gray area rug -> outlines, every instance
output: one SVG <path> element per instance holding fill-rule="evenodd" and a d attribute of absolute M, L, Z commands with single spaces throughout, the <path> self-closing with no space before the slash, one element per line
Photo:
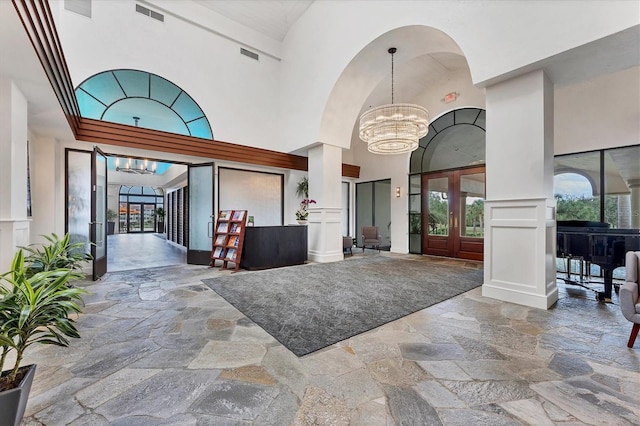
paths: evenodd
<path fill-rule="evenodd" d="M 402 317 L 482 285 L 483 275 L 481 270 L 417 260 L 403 260 L 380 256 L 372 256 L 338 262 L 304 265 L 247 273 L 231 274 L 216 278 L 204 279 L 204 283 L 298 356 L 302 356 Z"/>

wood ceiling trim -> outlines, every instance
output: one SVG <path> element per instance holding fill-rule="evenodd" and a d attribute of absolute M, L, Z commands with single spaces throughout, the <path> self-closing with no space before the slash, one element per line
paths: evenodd
<path fill-rule="evenodd" d="M 206 158 L 298 170 L 307 170 L 307 158 L 299 156 L 263 149 L 181 135 L 113 123 L 108 123 L 97 120 L 82 118 L 78 138 L 88 142 L 98 143 L 187 155 L 197 156 Z"/>
<path fill-rule="evenodd" d="M 70 75 L 49 5 L 46 0 L 11 0 L 19 17 L 55 93 L 76 140 L 102 144 L 142 149 L 272 167 L 304 171 L 308 171 L 308 161 L 306 157 L 226 142 L 204 139 L 154 130 L 85 118 L 81 116 Z M 342 176 L 358 178 L 360 166 L 342 164 Z"/>

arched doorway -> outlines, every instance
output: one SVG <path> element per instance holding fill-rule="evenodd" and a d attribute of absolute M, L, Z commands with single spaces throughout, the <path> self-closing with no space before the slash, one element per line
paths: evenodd
<path fill-rule="evenodd" d="M 419 148 L 412 153 L 410 163 L 410 252 L 417 253 L 477 260 L 483 260 L 484 232 L 485 162 L 485 111 L 478 108 L 464 108 L 448 112 L 432 122 L 426 137 L 421 140 Z"/>

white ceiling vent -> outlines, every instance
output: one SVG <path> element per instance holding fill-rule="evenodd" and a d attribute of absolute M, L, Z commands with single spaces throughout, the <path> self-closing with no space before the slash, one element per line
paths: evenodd
<path fill-rule="evenodd" d="M 240 52 L 241 54 L 246 56 L 255 60 L 259 60 L 259 55 L 256 53 L 250 51 L 243 48 L 240 48 Z"/>
<path fill-rule="evenodd" d="M 148 16 L 161 22 L 164 22 L 164 15 L 163 15 L 138 4 L 136 4 L 136 12 L 140 13 L 144 15 Z"/>
<path fill-rule="evenodd" d="M 91 0 L 64 0 L 64 9 L 90 18 L 91 18 Z"/>

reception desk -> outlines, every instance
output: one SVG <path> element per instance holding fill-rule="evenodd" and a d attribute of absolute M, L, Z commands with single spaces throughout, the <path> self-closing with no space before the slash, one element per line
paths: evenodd
<path fill-rule="evenodd" d="M 295 225 L 287 226 L 268 226 L 246 227 L 240 267 L 244 269 L 253 270 L 273 268 L 294 265 L 304 264 L 307 260 L 307 226 Z"/>

